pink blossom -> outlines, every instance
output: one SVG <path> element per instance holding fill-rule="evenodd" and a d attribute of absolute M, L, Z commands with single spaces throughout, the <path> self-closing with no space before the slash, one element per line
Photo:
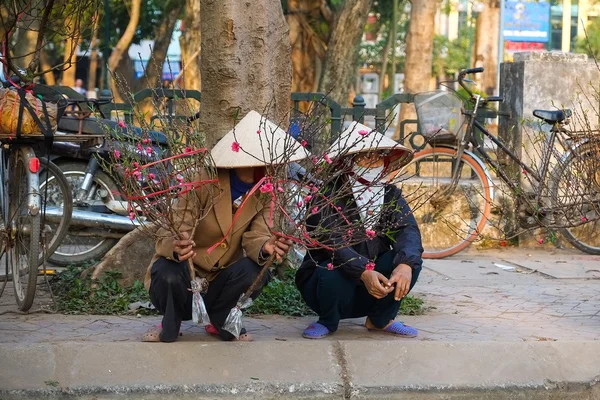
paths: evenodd
<path fill-rule="evenodd" d="M 367 188 L 368 193 L 369 192 L 372 192 L 372 189 L 371 188 Z"/>
<path fill-rule="evenodd" d="M 353 229 L 348 229 L 347 234 L 348 236 L 352 236 L 353 234 Z"/>
<path fill-rule="evenodd" d="M 192 148 L 190 147 L 186 147 L 185 149 L 185 153 L 190 153 L 192 152 Z"/>
<path fill-rule="evenodd" d="M 522 172 L 523 174 L 527 174 L 527 172 L 524 168 Z"/>
<path fill-rule="evenodd" d="M 129 219 L 133 221 L 135 218 L 135 214 L 133 211 L 129 213 Z"/>
<path fill-rule="evenodd" d="M 9 140 L 13 140 L 13 137 L 11 136 L 8 137 Z"/>
<path fill-rule="evenodd" d="M 582 216 L 581 219 L 582 223 L 583 222 L 589 221 L 588 220 L 586 216 Z"/>
<path fill-rule="evenodd" d="M 375 269 L 375 263 L 371 262 L 368 262 L 365 267 L 366 270 L 371 271 Z"/>
<path fill-rule="evenodd" d="M 137 147 L 139 151 L 143 151 L 143 148 L 141 143 L 139 143 L 138 142 Z"/>
<path fill-rule="evenodd" d="M 311 159 L 314 164 L 317 164 L 318 162 L 318 158 L 316 156 L 312 156 Z"/>
<path fill-rule="evenodd" d="M 116 150 L 114 150 L 113 153 L 113 155 L 116 160 L 120 159 L 121 155 L 120 151 Z"/>
<path fill-rule="evenodd" d="M 138 162 L 135 162 L 135 160 L 132 164 L 134 168 L 138 168 L 139 166 Z"/>
<path fill-rule="evenodd" d="M 145 144 L 147 144 L 151 142 L 152 141 L 148 138 L 144 138 L 142 142 Z"/>
<path fill-rule="evenodd" d="M 301 143 L 301 144 L 304 148 L 305 146 L 306 148 L 307 142 L 306 140 L 302 140 Z"/>
<path fill-rule="evenodd" d="M 286 191 L 280 186 L 278 186 L 277 189 L 278 192 L 283 193 Z"/>
<path fill-rule="evenodd" d="M 240 146 L 238 142 L 236 141 L 234 141 L 231 146 L 232 151 L 237 153 L 238 151 L 239 153 L 240 147 Z"/>
<path fill-rule="evenodd" d="M 368 135 L 369 131 L 365 130 L 361 130 L 357 132 L 362 136 L 364 136 Z"/>
<path fill-rule="evenodd" d="M 333 270 L 334 268 L 333 264 L 332 263 L 328 263 L 327 265 L 327 269 L 329 270 Z"/>
<path fill-rule="evenodd" d="M 146 150 L 147 154 L 152 154 L 153 150 L 152 147 L 147 147 Z"/>
<path fill-rule="evenodd" d="M 373 211 L 371 210 L 367 210 L 367 215 L 373 215 Z"/>
<path fill-rule="evenodd" d="M 370 229 L 366 229 L 365 233 L 369 240 L 373 240 L 375 238 L 376 234 L 376 232 Z"/>
<path fill-rule="evenodd" d="M 298 201 L 297 203 L 297 207 L 300 208 L 303 206 L 303 202 L 302 201 Z"/>
<path fill-rule="evenodd" d="M 315 187 L 312 187 L 312 191 L 316 193 L 317 191 L 318 193 L 318 189 L 319 190 L 317 186 L 313 186 Z"/>
<path fill-rule="evenodd" d="M 118 121 L 118 126 L 124 129 L 126 128 L 126 124 L 122 121 Z"/>
<path fill-rule="evenodd" d="M 338 211 L 341 211 L 342 209 L 341 205 L 340 207 L 339 205 L 337 208 Z"/>
<path fill-rule="evenodd" d="M 260 132 L 262 131 L 258 130 L 255 132 L 259 135 L 262 133 Z"/>
<path fill-rule="evenodd" d="M 184 180 L 183 176 L 179 175 L 176 177 L 176 178 L 179 183 L 180 181 L 180 183 L 184 181 Z"/>
<path fill-rule="evenodd" d="M 312 213 L 315 214 L 318 212 L 319 208 L 320 207 L 315 207 L 312 209 Z"/>
<path fill-rule="evenodd" d="M 273 185 L 270 183 L 264 183 L 259 189 L 261 193 L 268 193 L 273 191 Z"/>
<path fill-rule="evenodd" d="M 328 154 L 324 154 L 323 157 L 325 161 L 329 164 L 332 164 L 332 160 L 330 158 Z"/>
<path fill-rule="evenodd" d="M 156 177 L 154 173 L 149 173 L 148 176 L 149 179 L 154 180 Z"/>
<path fill-rule="evenodd" d="M 359 200 L 363 200 L 364 199 L 361 195 L 358 199 Z"/>
<path fill-rule="evenodd" d="M 307 195 L 304 199 L 304 200 L 307 204 L 312 198 L 312 197 L 311 195 Z"/>
<path fill-rule="evenodd" d="M 544 242 L 544 240 L 543 239 L 539 239 L 538 242 L 539 244 L 543 244 Z"/>
<path fill-rule="evenodd" d="M 141 177 L 141 172 L 139 171 L 134 171 L 133 174 L 134 177 L 138 179 Z"/>

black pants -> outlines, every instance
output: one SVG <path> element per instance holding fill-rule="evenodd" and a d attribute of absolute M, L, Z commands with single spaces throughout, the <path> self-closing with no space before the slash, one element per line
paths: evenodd
<path fill-rule="evenodd" d="M 340 319 L 364 317 L 368 316 L 373 325 L 379 329 L 383 328 L 397 316 L 402 301 L 394 300 L 394 291 L 381 299 L 377 299 L 369 294 L 366 288 L 362 283 L 358 285 L 339 269 L 329 270 L 324 265 L 317 268 L 312 276 L 302 287 L 302 295 L 308 306 L 320 316 L 318 322 L 328 328 L 330 332 L 336 332 Z M 390 251 L 377 258 L 375 270 L 389 278 L 396 266 L 393 262 L 394 253 Z M 413 270 L 410 290 L 414 286 L 420 273 L 420 269 Z"/>
<path fill-rule="evenodd" d="M 153 265 L 151 271 L 151 284 L 149 292 L 152 303 L 163 316 L 160 338 L 161 342 L 172 342 L 177 339 L 182 321 L 192 319 L 192 293 L 190 289 L 190 278 L 187 261 L 183 262 L 172 261 L 161 257 Z M 231 340 L 235 337 L 228 332 L 223 330 L 222 327 L 230 311 L 236 304 L 241 294 L 247 290 L 260 272 L 260 267 L 251 259 L 244 257 L 219 273 L 209 285 L 208 291 L 204 296 L 204 300 L 211 322 L 219 331 L 222 340 Z M 256 298 L 268 280 L 266 276 L 252 296 Z"/>

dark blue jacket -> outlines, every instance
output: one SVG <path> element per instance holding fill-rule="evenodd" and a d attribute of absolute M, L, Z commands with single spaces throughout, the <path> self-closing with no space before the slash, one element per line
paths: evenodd
<path fill-rule="evenodd" d="M 341 248 L 330 251 L 319 248 L 309 249 L 296 275 L 296 285 L 300 288 L 311 277 L 318 265 L 331 263 L 352 279 L 360 283 L 360 277 L 369 261 L 373 261 L 379 256 L 391 250 L 395 252 L 393 261 L 394 265 L 406 264 L 415 269 L 420 269 L 422 265 L 422 255 L 423 251 L 421 235 L 411 210 L 403 196 L 400 189 L 393 185 L 386 185 L 384 199 L 379 225 L 373 229 L 377 232 L 386 231 L 372 240 L 366 240 L 350 247 Z M 323 231 L 344 232 L 344 226 L 349 226 L 335 209 L 331 206 L 322 208 L 317 214 L 312 215 L 306 220 L 307 231 Z M 336 199 L 335 207 L 339 207 L 349 221 L 356 221 L 359 216 L 352 194 Z M 338 237 L 321 237 L 320 242 L 334 248 L 342 239 Z"/>

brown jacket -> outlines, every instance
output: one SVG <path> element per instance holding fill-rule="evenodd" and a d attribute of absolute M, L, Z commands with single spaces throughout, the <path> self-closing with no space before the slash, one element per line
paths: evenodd
<path fill-rule="evenodd" d="M 268 225 L 270 213 L 270 204 L 264 205 L 258 197 L 258 191 L 248 197 L 243 207 L 238 210 L 236 222 L 230 230 L 233 220 L 232 204 L 229 175 L 229 169 L 218 170 L 218 184 L 211 197 L 206 189 L 202 189 L 201 202 L 205 208 L 213 196 L 213 206 L 208 209 L 206 216 L 199 221 L 194 232 L 193 239 L 196 245 L 194 249 L 196 255 L 193 260 L 196 275 L 212 280 L 220 270 L 226 268 L 245 255 L 259 264 L 259 252 L 271 236 Z M 161 256 L 171 260 L 173 256 L 173 238 L 165 237 L 157 240 L 155 254 L 147 270 L 145 278 L 145 287 L 149 290 L 151 277 L 150 273 L 152 265 Z M 186 213 L 185 199 L 181 198 L 173 208 L 175 215 L 183 220 L 179 231 L 191 233 L 192 225 L 185 223 L 191 213 Z M 209 254 L 207 250 L 212 246 L 222 240 L 229 229 L 226 239 Z M 166 232 L 162 232 L 162 236 L 167 236 Z"/>

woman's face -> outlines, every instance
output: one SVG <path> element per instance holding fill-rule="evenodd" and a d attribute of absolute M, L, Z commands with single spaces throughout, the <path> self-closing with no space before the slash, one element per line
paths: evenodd
<path fill-rule="evenodd" d="M 360 167 L 367 168 L 375 168 L 379 167 L 384 166 L 384 159 L 379 152 L 372 152 L 368 153 L 362 153 L 355 156 L 353 160 L 356 165 Z"/>

